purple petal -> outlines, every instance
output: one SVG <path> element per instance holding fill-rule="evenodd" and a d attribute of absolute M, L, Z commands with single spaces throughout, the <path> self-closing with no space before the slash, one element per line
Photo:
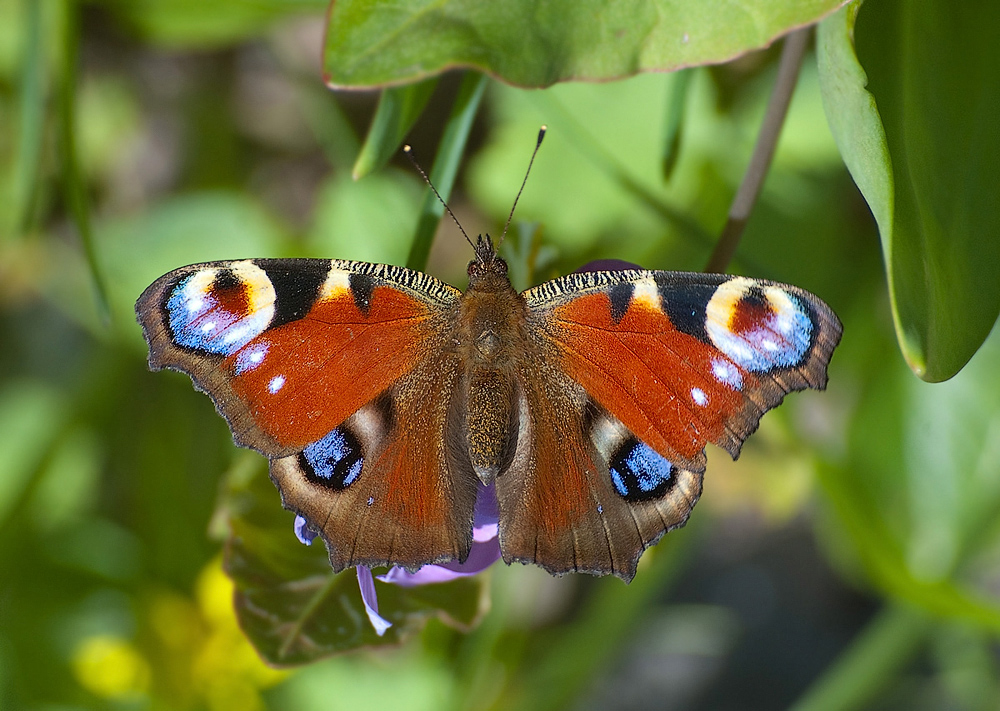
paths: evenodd
<path fill-rule="evenodd" d="M 463 562 L 451 561 L 441 564 L 424 566 L 412 573 L 398 567 L 393 567 L 385 575 L 379 576 L 379 580 L 405 587 L 446 582 L 459 578 L 480 573 L 501 558 L 501 554 L 498 539 L 498 507 L 494 484 L 479 489 L 474 511 L 473 532 L 473 542 L 468 558 Z"/>
<path fill-rule="evenodd" d="M 360 590 L 368 617 L 378 636 L 382 636 L 388 628 L 393 624 L 381 617 L 378 613 L 378 602 L 372 574 L 370 569 L 364 566 L 357 566 L 356 570 Z"/>
<path fill-rule="evenodd" d="M 629 270 L 634 270 L 643 269 L 640 266 L 626 261 L 615 259 L 605 259 L 590 262 L 574 271 L 579 272 L 614 271 Z"/>
<path fill-rule="evenodd" d="M 498 504 L 496 496 L 495 485 L 492 483 L 487 486 L 481 486 L 478 491 L 474 509 L 473 530 L 475 539 L 475 533 L 478 528 L 493 526 L 498 525 L 499 515 Z M 476 540 L 486 540 L 488 539 L 476 538 Z M 496 536 L 495 530 L 492 537 Z"/>
<path fill-rule="evenodd" d="M 293 525 L 295 534 L 299 541 L 306 545 L 311 545 L 312 541 L 318 536 L 317 532 L 310 527 L 304 517 L 297 514 Z"/>

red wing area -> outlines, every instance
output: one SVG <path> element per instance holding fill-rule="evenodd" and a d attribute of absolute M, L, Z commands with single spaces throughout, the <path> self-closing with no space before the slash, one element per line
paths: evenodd
<path fill-rule="evenodd" d="M 232 392 L 247 404 L 257 427 L 285 448 L 300 449 L 324 436 L 362 406 L 371 401 L 436 349 L 442 349 L 441 325 L 429 305 L 391 286 L 375 286 L 366 311 L 361 309 L 350 291 L 342 291 L 331 297 L 318 300 L 303 318 L 271 328 L 225 359 L 222 367 L 232 373 Z"/>
<path fill-rule="evenodd" d="M 238 444 L 256 449 L 268 457 L 286 457 L 318 440 L 421 363 L 448 348 L 448 319 L 460 292 L 426 275 L 397 267 L 356 262 L 302 259 L 264 260 L 201 263 L 176 270 L 155 281 L 136 302 L 136 313 L 150 347 L 150 365 L 152 369 L 171 368 L 190 374 L 198 388 L 208 393 L 229 423 Z"/>
<path fill-rule="evenodd" d="M 668 459 L 686 468 L 703 468 L 702 452 L 707 442 L 726 443 L 732 438 L 727 429 L 727 422 L 742 410 L 746 401 L 743 393 L 757 385 L 757 378 L 723 358 L 717 349 L 676 329 L 663 311 L 634 302 L 618 323 L 614 321 L 608 294 L 597 292 L 581 296 L 555 308 L 547 319 L 546 332 L 558 343 L 562 366 L 566 373 L 638 437 Z M 742 383 L 742 393 L 713 375 L 720 366 L 734 370 Z"/>

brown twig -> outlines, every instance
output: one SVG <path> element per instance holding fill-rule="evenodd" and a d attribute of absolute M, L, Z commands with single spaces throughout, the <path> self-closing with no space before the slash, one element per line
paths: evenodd
<path fill-rule="evenodd" d="M 749 165 L 733 200 L 726 223 L 706 267 L 706 272 L 723 273 L 733 258 L 771 162 L 797 80 L 812 26 L 791 32 L 785 39 L 779 65 L 777 77 Z"/>

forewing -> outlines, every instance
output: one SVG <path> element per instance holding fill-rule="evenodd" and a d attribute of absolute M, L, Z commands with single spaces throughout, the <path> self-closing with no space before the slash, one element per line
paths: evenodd
<path fill-rule="evenodd" d="M 779 404 L 789 391 L 825 387 L 827 364 L 842 332 L 837 316 L 817 297 L 796 287 L 771 282 L 724 275 L 669 272 L 635 271 L 573 274 L 525 292 L 535 333 L 553 344 L 559 367 L 639 438 L 676 465 L 695 469 L 704 468 L 703 448 L 712 441 L 736 457 L 744 440 L 757 428 L 761 414 Z"/>
<path fill-rule="evenodd" d="M 192 265 L 173 271 L 154 282 L 139 299 L 135 309 L 150 348 L 149 362 L 152 369 L 170 368 L 189 373 L 198 388 L 208 393 L 229 423 L 238 444 L 256 449 L 269 457 L 290 455 L 317 441 L 446 344 L 447 318 L 460 292 L 426 275 L 396 267 L 355 262 L 298 259 L 278 260 L 262 259 Z"/>

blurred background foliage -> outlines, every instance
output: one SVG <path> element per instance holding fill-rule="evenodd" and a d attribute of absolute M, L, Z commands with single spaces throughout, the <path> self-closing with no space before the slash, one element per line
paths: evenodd
<path fill-rule="evenodd" d="M 801 393 L 766 418 L 736 464 L 712 450 L 704 496 L 689 525 L 645 554 L 636 579 L 550 578 L 542 570 L 498 565 L 449 601 L 402 599 L 404 643 L 377 651 L 359 651 L 282 672 L 265 666 L 236 624 L 232 583 L 221 571 L 222 539 L 236 530 L 276 567 L 322 565 L 323 552 L 298 546 L 260 457 L 235 449 L 225 424 L 184 376 L 146 371 L 144 347 L 131 304 L 153 278 L 184 263 L 255 256 L 316 256 L 415 264 L 462 286 L 469 252 L 391 138 L 403 131 L 469 233 L 498 232 L 522 177 L 538 125 L 551 127 L 505 245 L 516 285 L 523 288 L 597 258 L 617 258 L 660 269 L 702 270 L 747 164 L 776 72 L 777 48 L 740 54 L 736 60 L 669 74 L 643 74 L 614 83 L 563 83 L 544 90 L 518 89 L 471 73 L 446 73 L 439 82 L 384 93 L 385 116 L 403 116 L 399 124 L 371 124 L 379 94 L 328 90 L 321 83 L 325 0 L 0 0 L 0 709 L 751 708 L 995 709 L 1000 704 L 1000 342 L 994 333 L 955 378 L 937 386 L 916 379 L 898 350 L 883 258 L 899 267 L 899 249 L 949 251 L 940 235 L 906 233 L 894 258 L 844 165 L 860 171 L 828 127 L 815 53 L 808 53 L 770 172 L 731 270 L 789 282 L 812 290 L 833 306 L 846 326 L 825 393 Z M 988 327 L 995 317 L 990 294 L 957 294 L 954 301 L 935 284 L 932 311 L 950 306 L 956 323 L 967 311 Z M 856 26 L 862 61 L 875 55 L 888 0 L 869 0 Z M 994 194 L 998 182 L 942 181 L 952 202 Z M 980 270 L 1000 284 L 990 245 L 980 247 Z M 985 133 L 949 135 L 950 145 L 980 146 Z M 950 52 L 950 68 L 982 59 L 976 52 Z M 997 206 L 983 203 L 978 224 L 995 224 Z M 858 178 L 882 224 L 886 213 Z M 905 15 L 906 29 L 928 21 Z"/>

